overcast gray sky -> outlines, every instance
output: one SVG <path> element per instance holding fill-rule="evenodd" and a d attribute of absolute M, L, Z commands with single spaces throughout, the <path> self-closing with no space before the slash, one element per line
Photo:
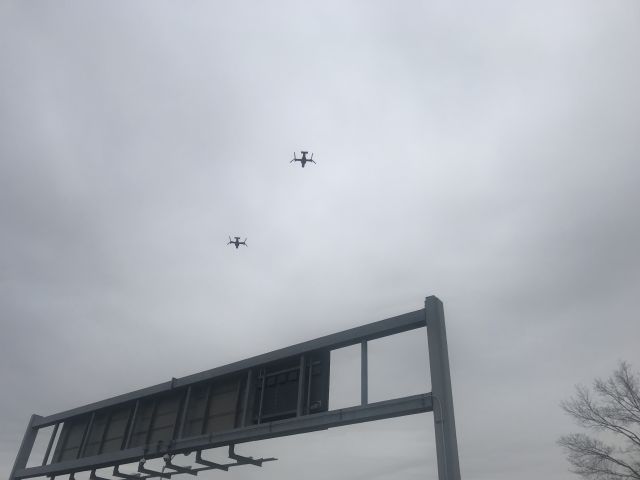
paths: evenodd
<path fill-rule="evenodd" d="M 8 476 L 30 413 L 49 414 L 422 307 L 425 295 L 437 295 L 445 305 L 462 476 L 474 480 L 574 479 L 555 440 L 575 428 L 557 406 L 579 384 L 610 373 L 623 358 L 640 371 L 638 296 L 640 292 L 639 135 L 640 97 L 640 4 L 637 0 L 257 2 L 167 1 L 7 1 L 0 3 L 0 476 Z M 425 414 L 242 446 L 241 453 L 279 457 L 262 468 L 244 467 L 226 475 L 230 479 L 436 479 L 433 416 Z M 372 400 L 429 391 L 424 331 L 371 345 Z M 357 351 L 347 350 L 332 358 L 333 408 L 357 402 Z M 312 150 L 318 165 L 288 164 L 294 150 Z M 248 236 L 248 249 L 236 250 L 225 245 L 228 235 Z"/>

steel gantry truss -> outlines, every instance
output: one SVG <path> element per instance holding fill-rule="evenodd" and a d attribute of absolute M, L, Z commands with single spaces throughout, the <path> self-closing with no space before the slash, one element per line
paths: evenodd
<path fill-rule="evenodd" d="M 9 479 L 14 480 L 46 476 L 51 478 L 68 475 L 70 480 L 79 472 L 90 472 L 90 480 L 105 480 L 96 473 L 98 469 L 113 468 L 112 478 L 125 479 L 170 478 L 178 474 L 196 475 L 201 471 L 216 469 L 224 471 L 239 465 L 260 465 L 274 458 L 260 459 L 238 455 L 235 451 L 235 444 L 321 430 L 346 425 L 433 411 L 439 480 L 460 480 L 460 474 L 443 305 L 436 296 L 429 296 L 422 309 L 315 339 L 251 358 L 45 417 L 37 415 L 31 417 Z M 432 392 L 373 403 L 368 402 L 368 341 L 424 327 L 426 327 Z M 361 345 L 361 404 L 353 407 L 328 411 L 328 355 L 332 350 L 357 344 Z M 54 426 L 41 466 L 27 467 L 39 428 Z M 203 451 L 228 445 L 230 463 L 222 464 L 203 458 Z M 268 401 L 282 387 L 280 403 L 288 404 L 286 409 L 274 410 Z M 174 455 L 195 453 L 192 466 L 174 463 Z M 158 458 L 165 460 L 161 471 L 149 468 L 146 461 Z M 119 469 L 124 465 L 138 462 L 136 473 L 124 473 Z M 228 405 L 221 411 L 209 412 L 210 399 L 216 405 Z M 50 458 L 55 440 L 55 454 Z"/>

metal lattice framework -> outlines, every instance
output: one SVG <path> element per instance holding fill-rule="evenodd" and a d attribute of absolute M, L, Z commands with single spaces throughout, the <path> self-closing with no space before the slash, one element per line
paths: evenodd
<path fill-rule="evenodd" d="M 443 306 L 440 300 L 432 296 L 426 299 L 425 308 L 323 337 L 223 366 L 45 417 L 32 415 L 8 480 L 68 475 L 70 480 L 79 472 L 90 472 L 90 480 L 107 480 L 96 473 L 98 469 L 113 468 L 111 478 L 126 479 L 168 478 L 181 474 L 196 475 L 202 471 L 215 469 L 225 471 L 232 467 L 247 465 L 259 466 L 275 458 L 256 459 L 235 453 L 235 444 L 326 429 L 345 425 L 434 411 L 439 480 L 460 480 Z M 432 392 L 373 403 L 368 402 L 368 373 L 367 342 L 427 326 Z M 328 410 L 330 357 L 332 350 L 357 344 L 361 345 L 361 405 L 335 410 Z M 27 468 L 38 430 L 53 426 L 42 465 Z M 204 450 L 228 445 L 229 462 L 222 464 L 203 458 Z M 192 466 L 174 463 L 174 455 L 195 453 Z M 146 461 L 159 458 L 165 460 L 161 470 L 151 469 Z M 124 473 L 120 467 L 138 462 L 137 473 Z"/>

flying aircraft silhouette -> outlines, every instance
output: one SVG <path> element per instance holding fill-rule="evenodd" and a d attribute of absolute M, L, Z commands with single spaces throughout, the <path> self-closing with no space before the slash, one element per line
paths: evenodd
<path fill-rule="evenodd" d="M 316 163 L 313 159 L 313 153 L 312 153 L 310 158 L 307 158 L 306 156 L 308 152 L 306 151 L 301 151 L 302 157 L 303 158 L 297 159 L 295 151 L 294 154 L 294 159 L 293 159 L 289 162 L 292 163 L 297 161 L 301 162 L 302 169 L 303 167 L 304 169 L 306 163 L 309 162 Z"/>
<path fill-rule="evenodd" d="M 236 236 L 234 238 L 236 239 L 232 241 L 230 235 L 229 237 L 229 243 L 228 241 L 227 245 L 231 244 L 235 246 L 237 250 L 241 244 L 242 245 L 247 246 L 246 241 L 247 240 L 246 237 L 244 241 L 240 241 L 240 237 Z"/>

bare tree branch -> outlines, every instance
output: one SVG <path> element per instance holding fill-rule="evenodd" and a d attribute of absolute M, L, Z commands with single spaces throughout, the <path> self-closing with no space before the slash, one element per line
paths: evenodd
<path fill-rule="evenodd" d="M 625 362 L 621 362 L 619 369 L 615 374 L 615 377 L 624 389 L 625 393 L 636 412 L 640 412 L 640 380 L 630 372 L 630 366 Z"/>
<path fill-rule="evenodd" d="M 581 386 L 576 386 L 576 396 L 561 403 L 561 408 L 576 420 L 579 425 L 592 430 L 611 432 L 617 440 L 612 444 L 608 444 L 599 439 L 582 434 L 573 434 L 561 437 L 558 442 L 567 452 L 567 459 L 573 467 L 572 471 L 586 478 L 594 480 L 618 480 L 629 479 L 640 480 L 640 380 L 632 373 L 628 364 L 622 361 L 614 373 L 608 380 L 596 379 L 593 387 L 596 397 L 592 396 L 588 388 Z"/>
<path fill-rule="evenodd" d="M 618 414 L 612 406 L 610 401 L 603 404 L 597 404 L 591 397 L 587 387 L 579 386 L 576 388 L 577 396 L 569 401 L 561 403 L 561 407 L 578 421 L 579 424 L 587 428 L 592 428 L 598 430 L 608 430 L 623 436 L 636 445 L 640 446 L 640 437 L 632 430 L 621 425 L 622 424 L 630 424 L 637 423 L 640 427 L 640 421 L 636 421 L 626 416 Z M 595 386 L 599 385 L 603 382 L 596 379 Z"/>
<path fill-rule="evenodd" d="M 573 434 L 561 437 L 558 443 L 568 451 L 568 459 L 576 468 L 575 473 L 591 476 L 598 475 L 607 475 L 613 478 L 625 478 L 640 479 L 640 471 L 631 463 L 613 455 L 615 448 L 611 446 L 607 445 L 603 442 L 583 434 Z"/>
<path fill-rule="evenodd" d="M 639 383 L 629 371 L 629 365 L 621 361 L 618 369 L 614 374 L 614 376 L 605 381 L 598 379 L 594 382 L 594 389 L 603 397 L 611 401 L 609 414 L 624 423 L 640 423 L 640 398 L 638 394 L 640 387 Z"/>

